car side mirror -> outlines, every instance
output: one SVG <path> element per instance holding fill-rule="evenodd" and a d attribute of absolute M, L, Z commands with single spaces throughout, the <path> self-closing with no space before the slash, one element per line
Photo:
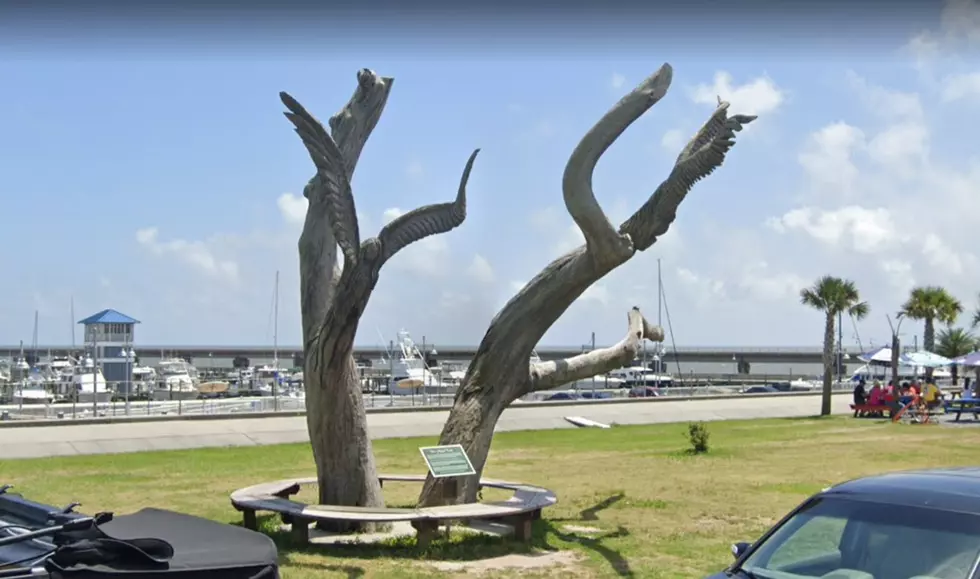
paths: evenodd
<path fill-rule="evenodd" d="M 736 560 L 740 558 L 748 549 L 750 547 L 750 543 L 744 542 L 734 543 L 731 547 L 731 549 L 733 556 Z"/>

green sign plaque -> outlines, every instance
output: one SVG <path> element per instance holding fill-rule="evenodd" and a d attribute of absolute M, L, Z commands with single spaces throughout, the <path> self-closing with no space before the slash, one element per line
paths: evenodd
<path fill-rule="evenodd" d="M 443 446 L 420 447 L 420 451 L 432 476 L 436 478 L 457 477 L 475 475 L 476 472 L 465 451 L 460 444 Z"/>

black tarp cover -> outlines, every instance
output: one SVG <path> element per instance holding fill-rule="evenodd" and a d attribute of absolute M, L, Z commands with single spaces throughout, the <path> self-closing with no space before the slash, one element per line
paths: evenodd
<path fill-rule="evenodd" d="M 89 564 L 56 565 L 57 555 L 47 569 L 54 579 L 279 579 L 277 550 L 273 541 L 266 535 L 242 528 L 188 515 L 152 508 L 146 508 L 133 514 L 118 516 L 98 528 L 109 538 L 124 541 L 153 538 L 164 541 L 173 547 L 173 557 L 164 563 L 156 565 Z M 64 560 L 70 561 L 71 546 L 66 544 Z"/>

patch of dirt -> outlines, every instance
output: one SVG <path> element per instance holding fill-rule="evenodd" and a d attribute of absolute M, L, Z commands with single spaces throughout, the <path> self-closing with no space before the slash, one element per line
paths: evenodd
<path fill-rule="evenodd" d="M 432 562 L 432 566 L 442 571 L 451 572 L 482 573 L 519 569 L 517 570 L 542 569 L 556 567 L 564 567 L 574 565 L 578 559 L 578 555 L 570 551 L 562 551 L 548 552 L 542 551 L 529 554 L 514 554 L 486 559 L 463 562 Z"/>
<path fill-rule="evenodd" d="M 596 534 L 601 533 L 604 531 L 598 528 L 586 526 L 572 525 L 565 525 L 561 528 L 565 531 L 569 533 L 586 534 Z"/>

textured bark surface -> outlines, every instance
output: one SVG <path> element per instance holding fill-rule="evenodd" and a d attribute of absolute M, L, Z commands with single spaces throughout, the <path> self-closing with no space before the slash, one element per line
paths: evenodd
<path fill-rule="evenodd" d="M 823 365 L 823 371 L 821 405 L 821 416 L 826 416 L 831 414 L 832 395 L 832 385 L 834 373 L 835 355 L 835 316 L 838 314 L 827 313 L 826 317 L 822 359 Z"/>
<path fill-rule="evenodd" d="M 368 431 L 359 375 L 352 353 L 357 326 L 376 285 L 382 265 L 404 247 L 427 236 L 449 231 L 464 222 L 466 214 L 465 186 L 477 153 L 470 156 L 454 202 L 421 207 L 389 223 L 377 236 L 361 243 L 351 182 L 360 154 L 385 106 L 393 81 L 365 69 L 358 73 L 358 86 L 348 104 L 329 120 L 330 133 L 288 93 L 279 95 L 289 111 L 284 114 L 294 125 L 318 171 L 303 191 L 310 203 L 299 243 L 307 422 L 316 466 L 321 504 L 378 507 L 385 506 Z M 341 522 L 319 523 L 320 528 L 336 531 L 376 530 L 380 525 Z M 338 245 L 345 259 L 342 270 L 337 264 Z"/>
<path fill-rule="evenodd" d="M 735 133 L 756 117 L 743 115 L 727 116 L 728 104 L 720 101 L 717 109 L 680 154 L 669 176 L 633 216 L 615 230 L 593 194 L 592 175 L 600 156 L 635 121 L 667 94 L 673 72 L 667 63 L 617 103 L 586 134 L 570 156 L 562 181 L 564 204 L 585 237 L 586 244 L 554 260 L 505 305 L 491 323 L 466 374 L 440 438 L 440 444 L 462 444 L 479 474 L 485 465 L 496 423 L 503 410 L 514 400 L 533 391 L 544 390 L 620 367 L 634 358 L 642 340 L 635 338 L 636 330 L 644 337 L 662 340 L 662 331 L 645 324 L 637 309 L 630 312 L 630 332 L 621 344 L 561 361 L 530 365 L 530 354 L 546 331 L 591 285 L 639 252 L 651 247 L 675 219 L 677 209 L 694 184 L 718 168 L 735 141 Z M 450 502 L 442 483 L 429 476 L 420 497 L 420 504 L 429 505 Z M 476 498 L 478 475 L 461 482 L 455 502 L 471 502 Z"/>
<path fill-rule="evenodd" d="M 923 344 L 923 349 L 929 352 L 935 352 L 935 320 L 932 318 L 926 318 L 924 321 Z M 934 369 L 930 367 L 926 367 L 924 372 L 926 380 L 932 380 Z"/>

